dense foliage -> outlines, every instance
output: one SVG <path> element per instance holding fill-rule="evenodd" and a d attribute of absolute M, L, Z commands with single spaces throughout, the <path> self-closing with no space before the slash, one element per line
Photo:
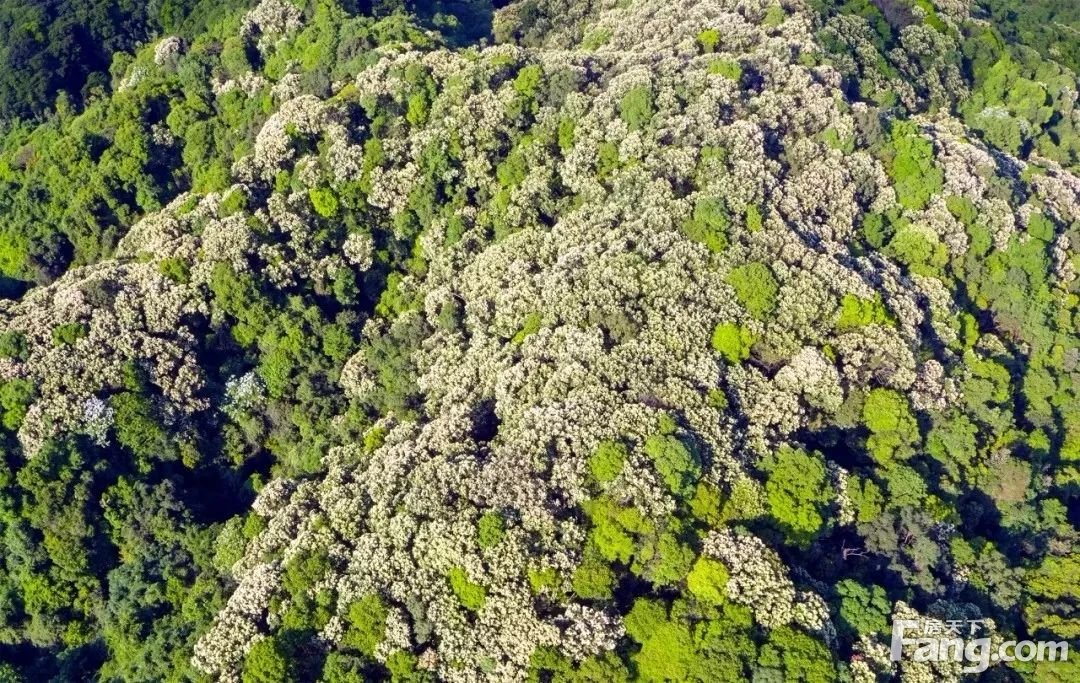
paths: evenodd
<path fill-rule="evenodd" d="M 230 12 L 247 5 L 246 0 L 166 0 L 150 3 L 127 0 L 33 0 L 5 0 L 0 6 L 0 120 L 41 115 L 51 109 L 57 96 L 62 93 L 66 102 L 83 102 L 107 94 L 109 65 L 115 52 L 132 50 L 161 32 L 194 37 Z"/>
<path fill-rule="evenodd" d="M 1080 641 L 1080 191 L 1074 42 L 1063 29 L 1030 27 L 1040 5 L 776 0 L 519 1 L 496 11 L 483 3 L 399 4 L 266 0 L 251 8 L 176 9 L 144 30 L 170 34 L 132 52 L 116 51 L 96 97 L 63 99 L 44 122 L 12 125 L 0 145 L 0 404 L 0 680 L 450 681 L 957 681 L 957 665 L 888 660 L 889 626 L 894 618 L 985 619 L 995 637 Z M 1064 682 L 1080 678 L 1080 658 L 1068 661 L 995 665 L 983 679 Z"/>

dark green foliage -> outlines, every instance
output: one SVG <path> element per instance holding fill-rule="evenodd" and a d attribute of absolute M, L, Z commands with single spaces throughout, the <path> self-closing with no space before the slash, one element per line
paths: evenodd
<path fill-rule="evenodd" d="M 770 632 L 768 642 L 761 650 L 758 660 L 760 666 L 782 672 L 782 680 L 791 682 L 820 683 L 829 683 L 836 679 L 836 672 L 830 652 L 821 641 L 788 626 L 780 626 Z"/>
<path fill-rule="evenodd" d="M 1021 2 L 1014 0 L 982 0 L 979 5 L 989 11 L 995 26 L 1009 43 L 1026 45 L 1059 62 L 1076 72 L 1080 72 L 1080 45 L 1076 42 L 1075 29 L 1080 23 L 1080 11 L 1075 4 L 1053 0 L 1036 0 Z"/>
<path fill-rule="evenodd" d="M 170 438 L 155 414 L 153 406 L 147 397 L 139 393 L 131 392 L 124 392 L 113 397 L 110 402 L 116 416 L 116 433 L 118 441 L 130 450 L 137 459 L 143 462 L 156 459 L 165 460 L 175 457 Z"/>
<path fill-rule="evenodd" d="M 8 552 L 0 566 L 0 585 L 14 601 L 4 615 L 6 629 L 18 626 L 32 630 L 41 643 L 76 648 L 98 637 L 111 654 L 101 670 L 104 677 L 128 680 L 158 680 L 190 670 L 187 653 L 198 631 L 195 622 L 207 623 L 221 605 L 224 586 L 209 562 L 208 546 L 214 531 L 198 528 L 171 481 L 150 485 L 120 473 L 127 465 L 119 454 L 108 456 L 82 440 L 48 441 L 40 453 L 17 472 L 13 490 L 19 498 L 7 498 L 1 520 L 7 530 Z M 39 663 L 47 672 L 52 665 L 44 658 Z M 168 584 L 168 591 L 154 588 Z"/>
<path fill-rule="evenodd" d="M 17 331 L 8 331 L 0 335 L 0 357 L 5 358 L 10 358 L 25 359 L 28 353 L 26 336 L 22 333 Z"/>
<path fill-rule="evenodd" d="M 388 333 L 377 338 L 369 340 L 360 348 L 367 362 L 376 374 L 377 391 L 368 399 L 377 412 L 408 410 L 413 407 L 417 396 L 415 381 L 416 370 L 411 359 L 411 351 L 417 347 L 424 335 L 425 322 L 418 316 L 406 316 L 393 324 Z"/>
<path fill-rule="evenodd" d="M 935 422 L 927 440 L 927 452 L 940 462 L 948 473 L 955 479 L 959 479 L 962 473 L 972 466 L 978 451 L 978 428 L 967 416 L 961 413 L 950 418 L 943 416 Z"/>
<path fill-rule="evenodd" d="M 59 93 L 69 101 L 79 102 L 107 88 L 109 65 L 114 53 L 131 50 L 163 32 L 191 37 L 206 29 L 208 20 L 244 6 L 247 2 L 208 2 L 204 0 L 167 0 L 161 3 L 149 4 L 118 0 L 84 2 L 57 2 L 36 3 L 9 1 L 0 6 L 0 119 L 40 115 L 51 109 Z"/>
<path fill-rule="evenodd" d="M 2 408 L 2 423 L 5 428 L 11 431 L 17 431 L 22 422 L 27 410 L 37 394 L 36 388 L 30 380 L 16 378 L 0 384 L 0 408 Z"/>
<path fill-rule="evenodd" d="M 933 539 L 931 530 L 936 521 L 924 511 L 906 507 L 896 512 L 885 512 L 866 523 L 859 523 L 859 530 L 866 543 L 868 549 L 889 559 L 889 568 L 903 577 L 905 582 L 928 592 L 940 590 L 941 583 L 935 572 L 940 570 L 939 564 L 942 559 L 942 549 Z"/>
<path fill-rule="evenodd" d="M 331 652 L 327 656 L 323 666 L 320 680 L 326 683 L 365 683 L 365 660 L 359 657 L 352 656 L 341 652 Z"/>

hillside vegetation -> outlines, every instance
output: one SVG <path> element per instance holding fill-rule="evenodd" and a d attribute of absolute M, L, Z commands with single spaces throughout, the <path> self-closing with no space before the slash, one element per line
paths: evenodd
<path fill-rule="evenodd" d="M 994 638 L 1080 641 L 1080 116 L 1068 31 L 1056 29 L 1057 48 L 1004 3 L 792 0 L 522 0 L 497 10 L 479 3 L 390 7 L 267 0 L 111 58 L 109 92 L 12 125 L 0 145 L 0 413 L 0 680 L 244 681 L 961 681 L 960 664 L 888 660 L 893 619 L 982 620 Z M 980 679 L 1068 682 L 1080 677 L 1077 656 L 1066 662 L 1001 662 Z"/>

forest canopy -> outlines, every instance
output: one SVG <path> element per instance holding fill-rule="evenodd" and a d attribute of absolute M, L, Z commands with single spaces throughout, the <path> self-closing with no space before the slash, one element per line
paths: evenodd
<path fill-rule="evenodd" d="M 247 2 L 8 3 L 0 10 L 0 526 L 0 681 L 806 681 L 1070 681 L 1080 679 L 1080 661 L 1001 661 L 973 678 L 958 663 L 889 658 L 893 622 L 980 623 L 989 639 L 1080 642 L 1080 155 L 1076 11 L 1064 1 L 670 0 L 367 3 L 309 0 Z"/>

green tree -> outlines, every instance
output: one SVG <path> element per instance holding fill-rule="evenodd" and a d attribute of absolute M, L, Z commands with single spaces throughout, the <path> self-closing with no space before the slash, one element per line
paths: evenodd
<path fill-rule="evenodd" d="M 891 163 L 886 167 L 890 177 L 894 182 L 898 201 L 906 208 L 918 210 L 925 207 L 931 196 L 940 191 L 943 186 L 944 178 L 943 172 L 934 165 L 933 148 L 931 143 L 920 134 L 915 122 L 897 120 L 892 123 L 890 133 L 890 143 Z"/>
<path fill-rule="evenodd" d="M 782 680 L 786 681 L 812 683 L 830 683 L 836 679 L 836 670 L 829 649 L 820 641 L 787 625 L 774 628 L 769 634 L 768 641 L 761 649 L 758 661 L 761 666 L 782 671 Z"/>
<path fill-rule="evenodd" d="M 837 330 L 847 330 L 871 324 L 888 325 L 893 322 L 879 295 L 870 301 L 849 293 L 842 296 L 840 313 L 836 324 Z"/>
<path fill-rule="evenodd" d="M 15 378 L 0 384 L 0 408 L 2 408 L 2 423 L 5 428 L 13 432 L 18 430 L 27 412 L 37 395 L 37 391 L 33 382 L 28 379 Z"/>
<path fill-rule="evenodd" d="M 769 474 L 765 489 L 770 514 L 789 538 L 797 545 L 806 546 L 821 529 L 825 521 L 824 516 L 832 498 L 831 488 L 828 484 L 828 476 L 823 458 L 818 454 L 783 446 L 764 463 Z"/>
<path fill-rule="evenodd" d="M 688 238 L 704 245 L 712 252 L 719 253 L 723 251 L 727 244 L 727 229 L 729 220 L 723 200 L 716 198 L 707 197 L 696 200 L 691 218 L 682 224 L 682 230 Z"/>
<path fill-rule="evenodd" d="M 653 462 L 662 479 L 671 491 L 677 495 L 686 496 L 693 492 L 693 488 L 701 474 L 701 466 L 696 449 L 691 449 L 683 440 L 671 435 L 658 434 L 648 438 L 644 445 L 644 452 Z"/>
<path fill-rule="evenodd" d="M 488 511 L 481 516 L 478 524 L 477 539 L 479 545 L 483 548 L 491 548 L 497 545 L 502 540 L 505 535 L 505 522 L 503 516 L 499 513 L 495 511 Z"/>
<path fill-rule="evenodd" d="M 621 443 L 610 441 L 600 443 L 589 460 L 589 469 L 594 478 L 601 483 L 608 483 L 616 479 L 621 472 L 628 454 L 626 446 Z"/>
<path fill-rule="evenodd" d="M 727 601 L 726 588 L 729 577 L 726 567 L 719 561 L 703 556 L 697 559 L 686 579 L 688 591 L 698 600 L 711 605 L 720 605 Z"/>
<path fill-rule="evenodd" d="M 751 348 L 755 340 L 752 333 L 744 327 L 735 323 L 727 322 L 716 325 L 712 338 L 712 347 L 718 352 L 730 363 L 735 364 L 749 358 Z"/>
<path fill-rule="evenodd" d="M 601 559 L 596 557 L 588 557 L 574 570 L 571 581 L 574 592 L 580 597 L 588 599 L 608 599 L 612 597 L 616 577 L 610 566 Z"/>
<path fill-rule="evenodd" d="M 640 645 L 640 650 L 632 656 L 641 680 L 653 681 L 689 680 L 695 657 L 692 634 L 686 626 L 668 620 L 666 610 L 661 602 L 639 598 L 626 618 L 627 633 Z"/>
<path fill-rule="evenodd" d="M 619 103 L 619 112 L 621 117 L 631 130 L 641 129 L 649 123 L 655 112 L 652 89 L 648 86 L 642 85 L 628 90 L 623 96 Z"/>
<path fill-rule="evenodd" d="M 733 268 L 726 281 L 734 288 L 738 301 L 750 314 L 759 319 L 764 319 L 774 310 L 779 286 L 773 274 L 765 264 L 758 262 L 752 262 Z"/>
<path fill-rule="evenodd" d="M 447 573 L 451 588 L 462 605 L 470 611 L 479 611 L 486 602 L 487 594 L 487 589 L 482 585 L 472 582 L 463 568 L 459 567 L 454 567 Z"/>
<path fill-rule="evenodd" d="M 276 637 L 268 637 L 255 642 L 245 657 L 244 662 L 242 679 L 244 683 L 283 683 L 296 680 L 290 655 L 284 649 Z"/>
<path fill-rule="evenodd" d="M 871 434 L 867 441 L 867 448 L 878 463 L 887 464 L 895 459 L 906 459 L 914 453 L 913 449 L 920 439 L 920 434 L 918 424 L 911 412 L 906 398 L 897 392 L 887 389 L 875 388 L 867 395 L 863 408 L 863 420 Z"/>
<path fill-rule="evenodd" d="M 891 603 L 884 589 L 877 585 L 865 585 L 853 579 L 846 579 L 837 584 L 837 590 L 840 600 L 840 615 L 843 624 L 857 636 L 866 635 L 884 634 L 887 630 L 892 609 Z"/>
<path fill-rule="evenodd" d="M 374 655 L 375 650 L 384 638 L 388 612 L 384 604 L 378 595 L 370 594 L 349 605 L 347 616 L 347 626 L 341 643 L 345 646 L 358 651 L 369 657 Z"/>

